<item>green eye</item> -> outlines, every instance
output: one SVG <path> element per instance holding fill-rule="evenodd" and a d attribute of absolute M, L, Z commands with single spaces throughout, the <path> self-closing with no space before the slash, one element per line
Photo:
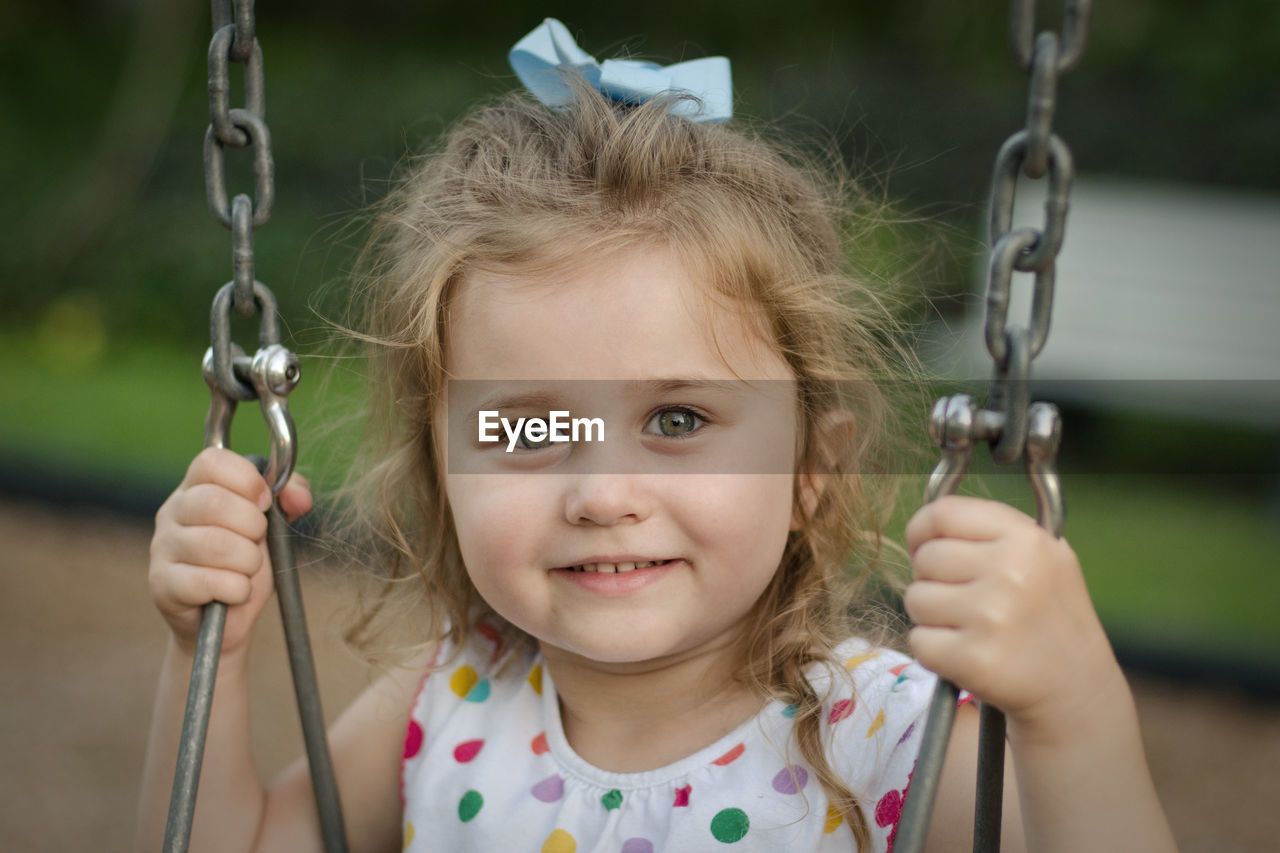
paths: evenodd
<path fill-rule="evenodd" d="M 540 440 L 536 441 L 531 438 L 529 433 L 528 426 L 522 429 L 517 444 L 522 449 L 535 450 L 547 447 L 552 443 L 549 432 Z"/>
<path fill-rule="evenodd" d="M 691 410 L 682 408 L 669 408 L 656 413 L 651 421 L 651 425 L 656 428 L 651 431 L 666 437 L 682 437 L 687 436 L 698 430 L 701 425 L 702 418 Z"/>

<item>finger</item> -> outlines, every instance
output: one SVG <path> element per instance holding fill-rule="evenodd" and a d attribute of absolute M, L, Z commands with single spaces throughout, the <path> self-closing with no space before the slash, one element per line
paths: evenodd
<path fill-rule="evenodd" d="M 271 491 L 254 464 L 244 457 L 229 450 L 220 448 L 207 448 L 194 459 L 183 483 L 189 487 L 201 483 L 216 483 L 253 502 L 264 512 L 271 504 Z"/>
<path fill-rule="evenodd" d="M 913 657 L 923 666 L 936 673 L 941 673 L 948 669 L 957 645 L 960 641 L 960 633 L 957 629 L 929 626 L 915 626 L 908 631 L 907 639 Z"/>
<path fill-rule="evenodd" d="M 182 607 L 199 607 L 216 600 L 228 605 L 240 605 L 252 598 L 252 582 L 242 574 L 208 567 L 182 564 L 176 564 L 166 581 L 165 598 Z"/>
<path fill-rule="evenodd" d="M 1013 525 L 1035 523 L 1027 515 L 1008 505 L 986 499 L 948 495 L 926 504 L 912 516 L 904 532 L 907 549 L 912 553 L 924 542 L 939 538 L 951 538 L 975 541 L 991 540 L 999 537 Z"/>
<path fill-rule="evenodd" d="M 174 561 L 207 568 L 227 570 L 243 575 L 253 575 L 261 568 L 263 561 L 262 550 L 258 543 L 219 526 L 206 525 L 181 528 L 174 533 Z"/>
<path fill-rule="evenodd" d="M 295 473 L 286 484 L 277 497 L 281 508 L 291 522 L 310 511 L 313 505 L 313 498 L 311 493 L 309 480 Z"/>
<path fill-rule="evenodd" d="M 918 581 L 908 586 L 903 595 L 903 605 L 913 622 L 920 626 L 955 629 L 971 624 L 975 617 L 976 606 L 972 588 L 965 584 L 950 584 L 925 581 Z"/>
<path fill-rule="evenodd" d="M 225 528 L 252 541 L 260 541 L 266 532 L 266 517 L 254 502 L 220 485 L 211 483 L 199 483 L 183 491 L 175 500 L 172 518 L 180 525 L 189 527 L 206 526 L 216 526 Z"/>
<path fill-rule="evenodd" d="M 964 540 L 935 538 L 927 540 L 916 548 L 911 557 L 914 579 L 950 583 L 962 583 L 974 580 L 981 576 L 993 558 L 992 547 L 989 543 Z"/>

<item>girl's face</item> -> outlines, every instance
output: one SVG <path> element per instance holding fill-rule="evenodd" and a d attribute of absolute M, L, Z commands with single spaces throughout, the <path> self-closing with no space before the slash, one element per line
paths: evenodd
<path fill-rule="evenodd" d="M 547 646 L 600 663 L 633 664 L 696 654 L 733 638 L 778 567 L 793 520 L 793 476 L 798 423 L 794 377 L 787 365 L 738 312 L 715 308 L 703 287 L 665 249 L 639 248 L 575 265 L 554 277 L 478 272 L 466 276 L 451 302 L 447 330 L 448 410 L 436 413 L 436 435 L 444 436 L 445 486 L 466 570 L 481 595 L 503 617 Z M 500 419 L 514 429 L 519 417 L 548 419 L 551 411 L 602 421 L 603 442 L 583 431 L 578 442 L 549 442 L 538 433 L 518 433 L 513 444 Z M 480 441 L 481 422 L 487 422 L 494 441 Z"/>

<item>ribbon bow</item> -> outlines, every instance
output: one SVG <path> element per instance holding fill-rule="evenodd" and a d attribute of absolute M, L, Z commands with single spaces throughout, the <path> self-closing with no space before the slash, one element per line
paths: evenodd
<path fill-rule="evenodd" d="M 732 117 L 732 85 L 729 60 L 724 57 L 710 57 L 663 66 L 651 62 L 634 60 L 609 60 L 599 63 L 577 45 L 564 24 L 554 18 L 548 18 L 513 46 L 508 56 L 510 64 L 525 87 L 542 103 L 554 107 L 569 106 L 573 100 L 572 91 L 560 76 L 563 71 L 576 71 L 603 94 L 616 101 L 637 104 L 669 91 L 693 94 L 699 101 L 682 100 L 674 102 L 669 113 L 697 121 L 724 121 Z"/>

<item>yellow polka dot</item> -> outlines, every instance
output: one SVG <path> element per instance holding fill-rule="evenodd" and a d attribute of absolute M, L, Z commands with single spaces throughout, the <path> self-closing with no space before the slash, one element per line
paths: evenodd
<path fill-rule="evenodd" d="M 541 849 L 541 853 L 575 853 L 576 849 L 576 841 L 569 833 L 561 829 L 556 829 L 548 836 Z"/>
<path fill-rule="evenodd" d="M 541 696 L 542 690 L 542 665 L 539 663 L 532 668 L 527 678 L 528 681 L 535 691 Z"/>
<path fill-rule="evenodd" d="M 465 665 L 460 667 L 451 675 L 449 683 L 452 691 L 460 697 L 466 697 L 479 680 L 478 674 L 472 667 Z"/>
<path fill-rule="evenodd" d="M 867 732 L 865 737 L 868 738 L 872 737 L 884 724 L 885 718 L 884 710 L 881 709 L 873 721 Z"/>
<path fill-rule="evenodd" d="M 414 824 L 411 822 L 406 822 L 403 837 L 403 845 L 402 850 L 407 850 L 414 839 L 415 835 L 415 831 Z"/>
<path fill-rule="evenodd" d="M 829 834 L 833 832 L 840 826 L 843 821 L 843 817 L 840 811 L 833 806 L 829 806 L 824 827 L 824 834 Z"/>
<path fill-rule="evenodd" d="M 852 670 L 864 663 L 880 656 L 878 652 L 870 652 L 852 657 L 847 660 L 844 665 L 847 670 Z"/>

